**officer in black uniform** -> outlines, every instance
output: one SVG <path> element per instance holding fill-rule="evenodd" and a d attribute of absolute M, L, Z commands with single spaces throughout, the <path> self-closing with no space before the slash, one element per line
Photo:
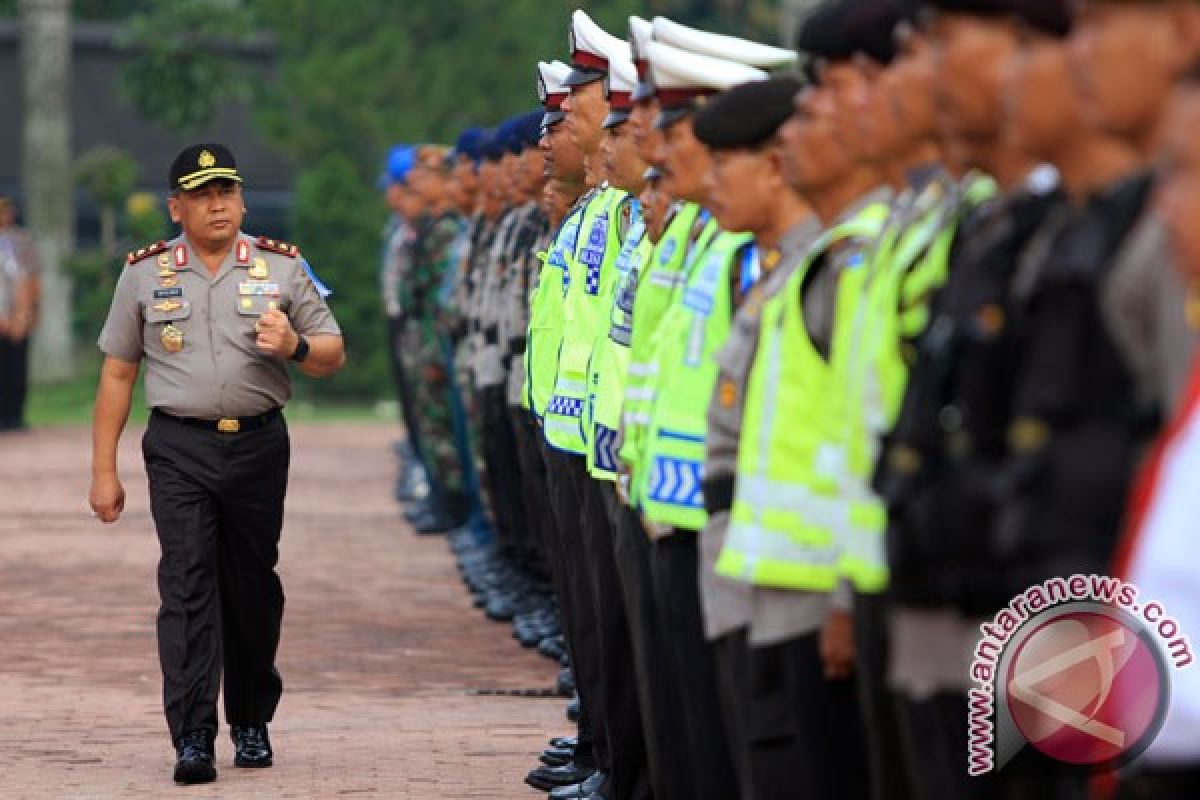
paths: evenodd
<path fill-rule="evenodd" d="M 152 415 L 143 443 L 152 512 L 160 540 L 158 637 L 166 716 L 178 757 L 173 777 L 181 784 L 215 780 L 216 701 L 224 669 L 225 712 L 236 748 L 235 766 L 269 767 L 273 755 L 267 731 L 283 689 L 274 663 L 285 601 L 276 568 L 289 461 L 289 438 L 280 410 L 290 397 L 289 359 L 310 377 L 324 377 L 339 369 L 345 361 L 341 332 L 323 298 L 328 294 L 293 244 L 245 235 L 240 228 L 245 211 L 240 176 L 232 153 L 220 144 L 197 144 L 184 149 L 171 166 L 169 210 L 182 235 L 130 253 L 98 343 L 105 356 L 94 411 L 91 507 L 102 522 L 115 523 L 123 510 L 125 493 L 116 471 L 116 448 L 127 418 L 140 361 L 146 361 L 145 390 Z"/>

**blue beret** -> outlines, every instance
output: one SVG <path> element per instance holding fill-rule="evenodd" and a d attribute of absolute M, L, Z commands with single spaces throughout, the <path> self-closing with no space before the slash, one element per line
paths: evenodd
<path fill-rule="evenodd" d="M 495 161 L 500 159 L 506 147 L 506 141 L 507 133 L 503 130 L 504 122 L 499 125 L 486 131 L 480 144 L 480 151 L 482 158 L 491 161 Z"/>
<path fill-rule="evenodd" d="M 518 153 L 524 150 L 536 147 L 541 137 L 543 112 L 540 108 L 515 118 L 514 130 Z"/>
<path fill-rule="evenodd" d="M 467 157 L 477 165 L 482 157 L 480 149 L 485 133 L 482 129 L 471 127 L 462 131 L 456 141 L 452 155 L 456 157 Z"/>
<path fill-rule="evenodd" d="M 386 158 L 383 171 L 379 177 L 379 185 L 382 190 L 393 183 L 404 183 L 416 160 L 416 148 L 410 145 L 402 144 L 396 144 L 389 150 Z"/>

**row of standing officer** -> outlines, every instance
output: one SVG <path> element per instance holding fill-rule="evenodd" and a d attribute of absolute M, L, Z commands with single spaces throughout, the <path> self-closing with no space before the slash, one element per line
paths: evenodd
<path fill-rule="evenodd" d="M 551 583 L 581 699 L 578 737 L 556 741 L 526 780 L 561 797 L 800 797 L 1085 796 L 1086 780 L 1030 750 L 991 779 L 967 779 L 965 687 L 979 620 L 1040 579 L 1109 568 L 1139 450 L 1181 396 L 1195 345 L 1160 219 L 1149 205 L 1168 88 L 1196 61 L 1195 10 L 1183 4 L 1107 0 L 1067 3 L 843 0 L 822 4 L 802 22 L 795 48 L 810 60 L 802 78 L 791 73 L 798 53 L 656 20 L 631 19 L 629 42 L 610 36 L 580 11 L 571 18 L 571 65 L 540 63 L 545 183 L 535 245 L 495 246 L 499 220 L 534 195 L 479 198 L 454 292 L 467 320 L 452 349 L 466 418 L 460 426 L 460 469 L 476 468 L 487 490 L 472 505 L 495 524 L 498 548 L 476 526 L 454 546 L 474 564 L 520 561 L 524 573 Z M 1178 760 L 1153 750 L 1128 791 L 1188 785 Z M 496 314 L 497 272 L 518 264 L 530 295 Z M 517 394 L 491 391 L 498 365 Z M 494 446 L 514 442 L 517 464 Z M 524 341 L 511 333 L 528 313 Z"/>

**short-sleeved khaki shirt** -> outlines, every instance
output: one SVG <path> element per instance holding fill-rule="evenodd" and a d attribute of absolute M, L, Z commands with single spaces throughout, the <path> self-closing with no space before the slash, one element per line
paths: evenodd
<path fill-rule="evenodd" d="M 273 304 L 287 315 L 298 334 L 340 334 L 339 326 L 309 276 L 298 253 L 280 254 L 278 244 L 260 246 L 254 238 L 241 233 L 214 278 L 183 237 L 132 255 L 119 280 L 98 345 L 107 355 L 133 363 L 145 357 L 145 387 L 148 406 L 172 415 L 208 419 L 257 415 L 284 405 L 290 397 L 291 387 L 285 360 L 264 355 L 256 347 L 255 321 Z"/>

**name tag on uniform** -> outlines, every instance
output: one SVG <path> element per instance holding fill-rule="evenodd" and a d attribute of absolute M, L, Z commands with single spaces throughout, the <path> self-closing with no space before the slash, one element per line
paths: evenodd
<path fill-rule="evenodd" d="M 238 294 L 246 297 L 265 296 L 276 297 L 280 295 L 280 289 L 278 283 L 273 283 L 257 281 L 250 281 L 238 283 Z"/>
<path fill-rule="evenodd" d="M 176 287 L 172 288 L 168 288 L 156 289 L 152 292 L 155 299 L 171 298 L 177 298 L 182 297 L 183 292 L 182 287 Z"/>

